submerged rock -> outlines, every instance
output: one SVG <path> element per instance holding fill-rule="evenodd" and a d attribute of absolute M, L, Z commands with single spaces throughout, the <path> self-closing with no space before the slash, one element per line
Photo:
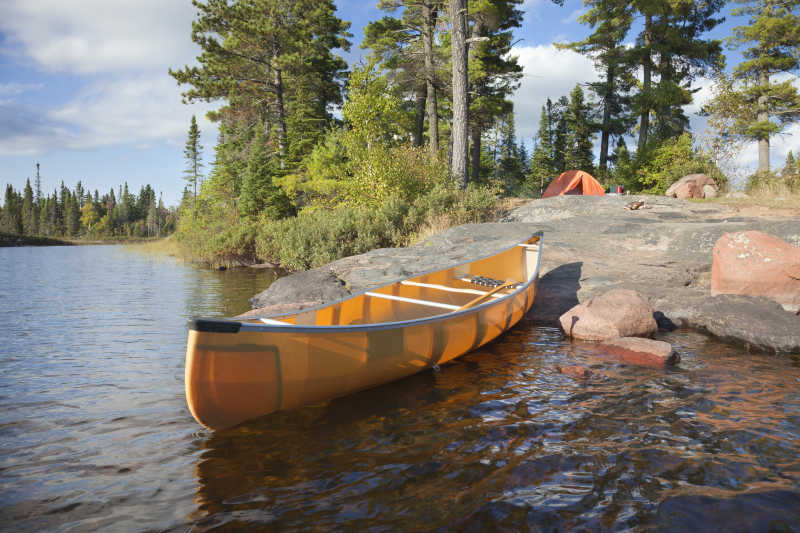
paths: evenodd
<path fill-rule="evenodd" d="M 670 344 L 666 342 L 636 337 L 624 337 L 607 341 L 600 345 L 601 349 L 624 362 L 641 366 L 658 367 L 675 364 L 680 361 L 680 357 Z"/>
<path fill-rule="evenodd" d="M 779 238 L 759 231 L 748 231 L 725 234 L 717 241 L 713 249 L 713 261 L 711 275 L 711 295 L 736 294 L 765 297 L 781 304 L 788 310 L 795 312 L 800 308 L 800 248 L 793 246 Z"/>
<path fill-rule="evenodd" d="M 571 337 L 586 340 L 603 340 L 621 337 L 650 337 L 657 331 L 658 327 L 653 316 L 653 309 L 637 291 L 622 289 L 614 289 L 574 307 L 562 315 L 559 320 L 562 327 L 567 335 Z"/>
<path fill-rule="evenodd" d="M 590 377 L 592 375 L 592 371 L 588 368 L 584 366 L 580 365 L 569 365 L 565 366 L 556 366 L 557 371 L 562 374 L 581 379 L 585 379 Z"/>

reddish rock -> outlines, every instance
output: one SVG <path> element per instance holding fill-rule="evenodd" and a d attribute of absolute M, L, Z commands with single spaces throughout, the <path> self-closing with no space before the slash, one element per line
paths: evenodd
<path fill-rule="evenodd" d="M 657 367 L 676 364 L 680 361 L 680 357 L 670 344 L 666 342 L 636 337 L 624 337 L 604 342 L 600 347 L 606 353 L 626 363 L 642 366 Z"/>
<path fill-rule="evenodd" d="M 559 319 L 561 325 L 567 335 L 574 338 L 599 341 L 620 337 L 651 337 L 657 330 L 657 325 L 653 315 L 653 309 L 640 294 L 632 290 L 614 289 L 574 307 L 562 315 Z"/>
<path fill-rule="evenodd" d="M 713 249 L 713 259 L 711 275 L 711 294 L 715 296 L 721 294 L 738 294 L 765 297 L 781 304 L 790 311 L 797 311 L 800 307 L 800 249 L 774 236 L 756 231 L 747 231 L 725 234 L 717 241 Z"/>
<path fill-rule="evenodd" d="M 592 371 L 585 366 L 577 365 L 573 365 L 569 366 L 557 366 L 556 369 L 562 374 L 568 375 L 572 377 L 583 379 L 590 377 L 592 375 Z"/>
<path fill-rule="evenodd" d="M 714 180 L 703 174 L 690 174 L 673 183 L 667 190 L 665 195 L 669 197 L 675 197 L 680 199 L 693 198 L 703 198 L 707 196 L 703 189 L 707 186 L 712 188 L 715 196 L 718 189 L 717 185 Z"/>

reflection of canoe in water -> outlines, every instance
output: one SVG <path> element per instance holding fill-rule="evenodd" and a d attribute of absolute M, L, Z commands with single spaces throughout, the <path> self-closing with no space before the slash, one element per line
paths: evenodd
<path fill-rule="evenodd" d="M 283 316 L 234 320 L 193 319 L 189 327 L 185 375 L 187 400 L 192 414 L 203 425 L 213 429 L 222 429 L 276 411 L 327 400 L 391 381 L 451 360 L 490 341 L 517 323 L 533 303 L 538 278 L 541 250 L 541 231 L 517 245 L 486 258 L 402 280 L 335 302 Z"/>

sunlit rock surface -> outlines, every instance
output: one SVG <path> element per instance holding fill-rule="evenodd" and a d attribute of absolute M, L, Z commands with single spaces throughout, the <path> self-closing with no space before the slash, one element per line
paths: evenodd
<path fill-rule="evenodd" d="M 794 246 L 777 237 L 758 231 L 746 231 L 723 235 L 714 246 L 711 279 L 711 294 L 738 294 L 764 297 L 779 303 L 789 310 L 796 312 L 800 309 L 800 247 Z"/>
<path fill-rule="evenodd" d="M 489 255 L 521 240 L 537 230 L 544 230 L 541 280 L 530 318 L 540 324 L 557 325 L 559 317 L 572 307 L 613 288 L 637 290 L 653 307 L 660 329 L 684 326 L 697 328 L 753 349 L 800 353 L 800 318 L 765 299 L 739 296 L 710 296 L 712 250 L 717 240 L 726 233 L 754 230 L 772 234 L 795 246 L 800 246 L 800 217 L 783 214 L 772 216 L 769 211 L 752 216 L 725 205 L 692 202 L 659 196 L 627 196 L 562 196 L 532 201 L 508 214 L 502 223 L 464 225 L 445 231 L 418 245 L 399 249 L 381 249 L 336 261 L 320 268 L 282 278 L 252 300 L 255 308 L 287 303 L 320 301 L 312 279 L 327 279 L 331 289 L 347 295 L 415 274 Z M 646 204 L 634 212 L 625 207 L 638 199 Z"/>

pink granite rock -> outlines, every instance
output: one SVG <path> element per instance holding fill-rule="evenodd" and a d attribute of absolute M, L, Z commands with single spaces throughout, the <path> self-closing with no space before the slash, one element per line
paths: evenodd
<path fill-rule="evenodd" d="M 715 192 L 718 190 L 717 184 L 710 178 L 704 174 L 691 174 L 683 177 L 668 188 L 665 195 L 669 197 L 673 197 L 681 199 L 692 198 L 705 198 L 704 188 L 707 186 L 712 187 Z"/>
<path fill-rule="evenodd" d="M 678 353 L 674 351 L 669 343 L 655 340 L 636 337 L 624 337 L 604 342 L 600 348 L 608 354 L 626 363 L 642 366 L 659 367 L 678 363 L 680 359 Z"/>
<path fill-rule="evenodd" d="M 623 289 L 614 289 L 574 307 L 562 315 L 559 319 L 561 325 L 567 335 L 574 338 L 599 341 L 620 337 L 640 336 L 645 337 L 651 337 L 657 330 L 657 325 L 653 315 L 653 309 L 637 291 Z"/>
<path fill-rule="evenodd" d="M 792 245 L 775 236 L 756 231 L 748 231 L 725 234 L 717 241 L 713 249 L 713 259 L 711 275 L 711 294 L 738 294 L 765 297 L 781 304 L 788 310 L 795 312 L 800 308 L 800 248 Z"/>

